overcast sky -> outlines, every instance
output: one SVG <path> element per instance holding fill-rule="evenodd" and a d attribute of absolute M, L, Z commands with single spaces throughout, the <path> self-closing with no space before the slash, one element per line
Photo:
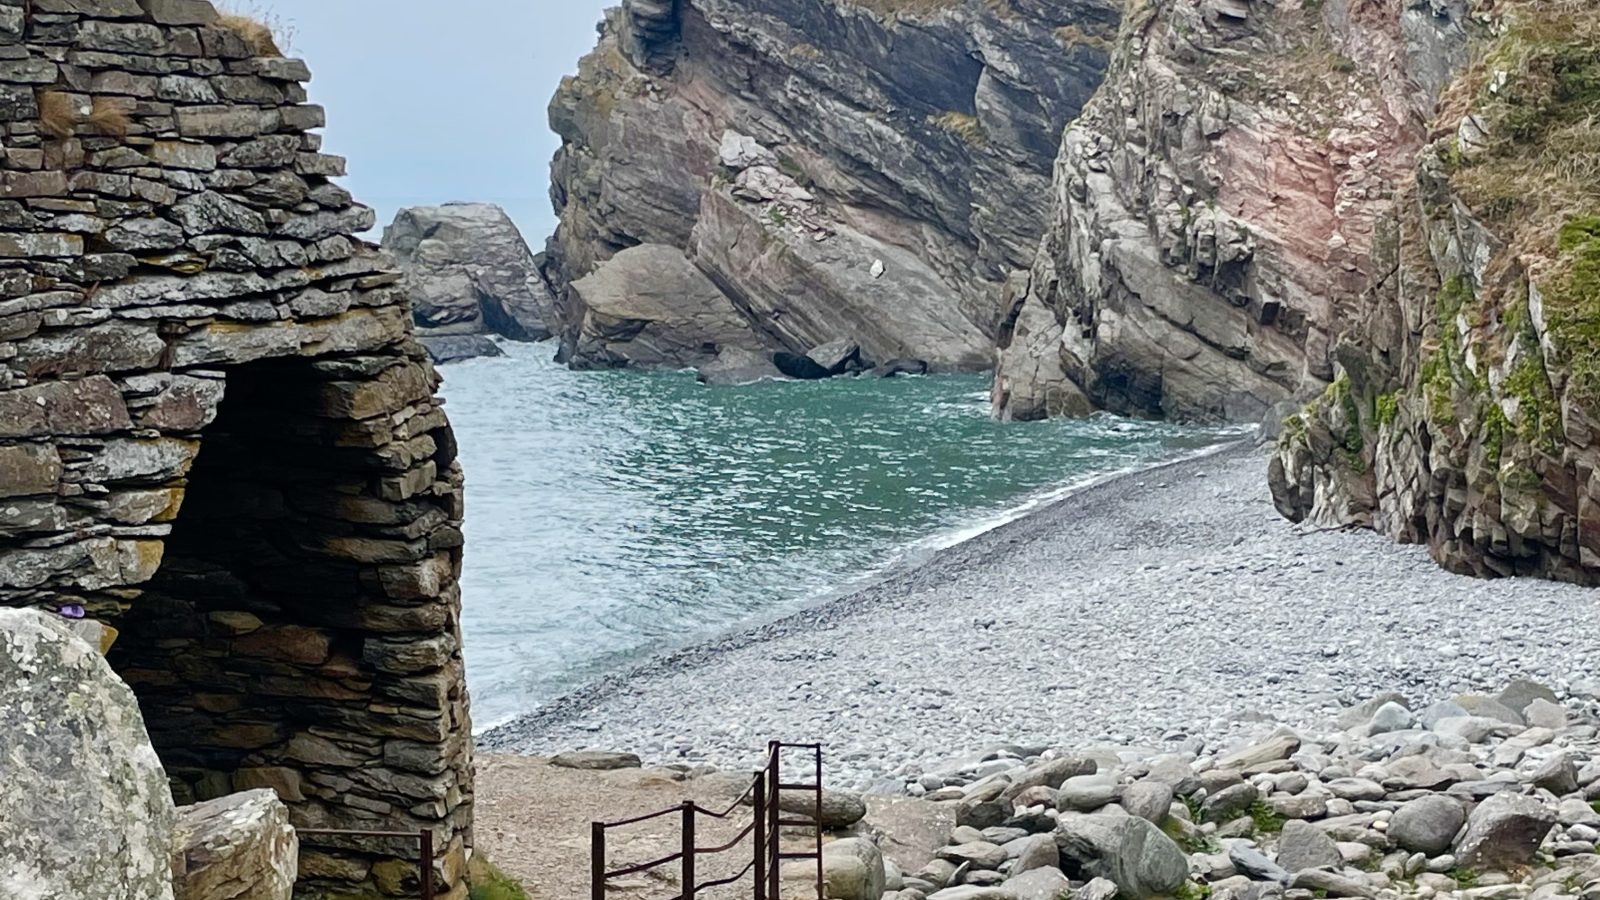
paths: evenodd
<path fill-rule="evenodd" d="M 548 198 L 548 161 L 560 142 L 547 128 L 546 106 L 562 76 L 575 71 L 577 60 L 593 46 L 602 11 L 620 0 L 222 0 L 217 6 L 280 19 L 291 33 L 291 55 L 304 57 L 312 69 L 311 98 L 328 108 L 325 149 L 349 158 L 349 177 L 342 182 L 363 202 L 377 209 L 381 229 L 401 206 L 460 200 L 498 202 L 511 213 L 536 251 L 555 224 Z"/>

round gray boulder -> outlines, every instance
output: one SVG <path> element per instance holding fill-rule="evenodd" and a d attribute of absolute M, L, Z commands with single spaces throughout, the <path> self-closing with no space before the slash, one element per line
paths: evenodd
<path fill-rule="evenodd" d="M 1407 802 L 1396 810 L 1388 825 L 1387 835 L 1399 846 L 1409 851 L 1435 855 L 1448 849 L 1466 817 L 1464 808 L 1458 801 L 1442 795 L 1428 795 Z"/>
<path fill-rule="evenodd" d="M 883 857 L 877 846 L 867 840 L 859 838 L 848 838 L 826 844 L 823 849 L 823 875 L 827 896 L 833 900 L 880 900 L 885 890 L 886 872 Z"/>

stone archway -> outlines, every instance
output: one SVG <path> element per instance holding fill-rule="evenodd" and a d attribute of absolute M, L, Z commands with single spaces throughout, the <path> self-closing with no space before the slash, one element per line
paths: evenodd
<path fill-rule="evenodd" d="M 375 217 L 336 182 L 345 161 L 321 152 L 322 108 L 306 101 L 307 66 L 249 41 L 204 0 L 100 3 L 0 4 L 0 35 L 17 63 L 0 81 L 0 136 L 7 150 L 0 172 L 0 605 L 77 611 L 122 631 L 109 657 L 136 692 L 180 803 L 262 785 L 278 790 L 298 827 L 432 832 L 441 896 L 461 900 L 472 813 L 472 746 L 458 630 L 462 476 L 432 367 L 413 337 L 410 301 L 393 263 L 360 239 Z M 416 842 L 303 842 L 301 896 L 414 897 Z"/>
<path fill-rule="evenodd" d="M 224 369 L 221 379 L 206 379 L 191 387 L 197 397 L 222 391 L 215 418 L 199 432 L 197 452 L 160 566 L 134 603 L 113 624 L 122 629 L 108 657 L 137 694 L 178 803 L 198 802 L 238 790 L 274 788 L 302 827 L 408 830 L 443 820 L 460 832 L 453 852 L 459 858 L 469 806 L 470 732 L 459 651 L 458 602 L 452 586 L 460 566 L 459 497 L 438 472 L 448 472 L 455 454 L 439 410 L 408 416 L 399 434 L 374 435 L 372 418 L 349 419 L 359 413 L 392 414 L 406 392 L 404 383 L 427 373 L 401 357 L 260 360 Z M 306 839 L 302 850 L 303 890 L 368 882 L 381 891 L 415 890 L 414 848 L 397 841 L 385 853 L 349 852 L 371 843 Z M 409 393 L 431 393 L 431 380 L 412 384 Z"/>

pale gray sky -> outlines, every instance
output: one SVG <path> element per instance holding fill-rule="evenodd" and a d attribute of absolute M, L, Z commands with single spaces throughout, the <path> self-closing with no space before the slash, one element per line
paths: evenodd
<path fill-rule="evenodd" d="M 220 0 L 219 7 L 276 17 L 291 31 L 291 54 L 305 58 L 312 69 L 311 98 L 327 107 L 326 150 L 349 157 L 349 176 L 342 183 L 378 212 L 380 229 L 400 206 L 457 200 L 497 202 L 509 210 L 536 251 L 555 224 L 548 198 L 548 162 L 560 141 L 547 130 L 546 106 L 562 76 L 575 71 L 577 60 L 593 46 L 602 11 L 620 0 Z"/>

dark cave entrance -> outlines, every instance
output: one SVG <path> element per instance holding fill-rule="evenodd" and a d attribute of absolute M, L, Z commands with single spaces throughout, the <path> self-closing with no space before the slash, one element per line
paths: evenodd
<path fill-rule="evenodd" d="M 218 417 L 207 426 L 159 570 L 119 625 L 123 631 L 109 658 L 138 694 L 153 743 L 163 760 L 180 805 L 257 787 L 274 787 L 285 801 L 298 802 L 317 794 L 330 778 L 307 766 L 303 745 L 320 728 L 337 728 L 349 704 L 370 704 L 374 675 L 362 662 L 364 636 L 354 615 L 361 592 L 358 564 L 334 552 L 343 524 L 318 514 L 330 497 L 360 495 L 365 477 L 319 434 L 315 421 L 295 412 L 313 402 L 321 382 L 308 360 L 266 360 L 229 368 Z"/>
<path fill-rule="evenodd" d="M 109 661 L 135 692 L 179 805 L 262 787 L 277 791 L 297 827 L 434 833 L 440 883 L 454 883 L 471 838 L 471 738 L 459 639 L 460 478 L 444 413 L 432 400 L 433 372 L 404 354 L 272 359 L 226 367 L 224 394 L 215 418 L 200 431 L 198 457 L 177 490 L 183 496 L 155 576 L 126 595 Z M 415 839 L 302 836 L 300 896 L 400 896 L 415 889 L 418 845 Z"/>

